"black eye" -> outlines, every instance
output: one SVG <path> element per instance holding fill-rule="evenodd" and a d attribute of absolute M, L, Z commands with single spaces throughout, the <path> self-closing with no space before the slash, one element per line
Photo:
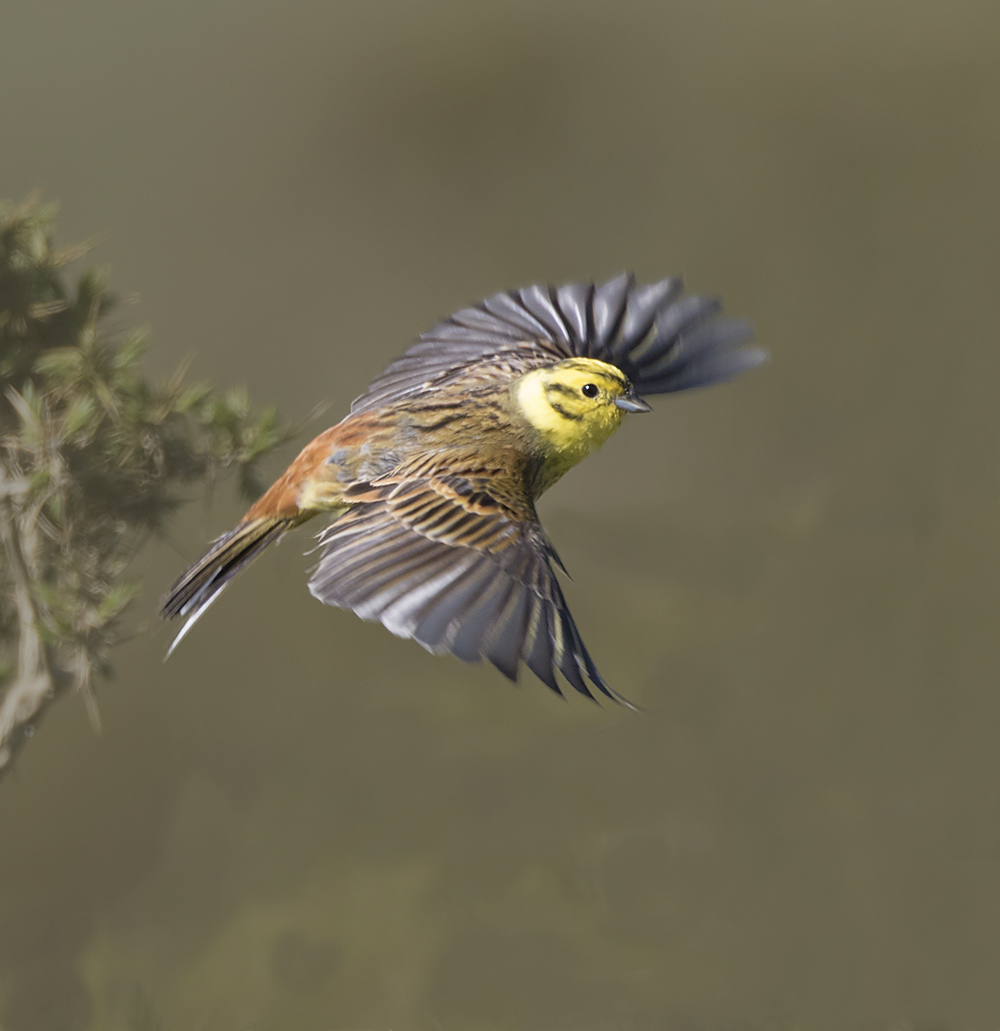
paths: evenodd
<path fill-rule="evenodd" d="M 597 397 L 599 393 L 599 389 L 594 383 L 588 383 L 583 385 L 582 392 L 585 397 L 592 398 Z"/>

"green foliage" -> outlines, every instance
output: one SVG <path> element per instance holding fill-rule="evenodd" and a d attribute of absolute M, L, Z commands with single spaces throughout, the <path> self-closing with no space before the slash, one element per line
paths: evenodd
<path fill-rule="evenodd" d="M 26 567 L 37 630 L 56 679 L 59 670 L 87 671 L 87 683 L 77 685 L 89 692 L 89 669 L 106 669 L 108 649 L 121 637 L 121 618 L 137 589 L 125 578 L 128 561 L 147 534 L 158 531 L 196 483 L 210 483 L 226 470 L 234 470 L 244 496 L 258 494 L 257 461 L 287 438 L 273 407 L 255 414 L 245 389 L 218 394 L 208 386 L 185 384 L 183 368 L 164 384 L 150 383 L 140 369 L 148 338 L 144 332 L 109 333 L 106 319 L 117 307 L 103 274 L 89 269 L 71 287 L 63 269 L 84 250 L 60 251 L 53 245 L 53 207 L 29 201 L 22 205 L 0 204 L 0 493 L 6 537 L 0 576 L 0 664 L 12 684 L 18 651 L 27 628 L 15 602 L 17 568 Z M 0 721 L 0 751 L 5 743 Z"/>

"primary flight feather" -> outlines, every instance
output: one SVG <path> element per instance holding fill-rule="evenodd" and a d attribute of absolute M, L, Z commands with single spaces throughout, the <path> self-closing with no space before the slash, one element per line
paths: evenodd
<path fill-rule="evenodd" d="M 233 530 L 216 541 L 204 557 L 181 576 L 162 601 L 163 617 L 187 617 L 171 651 L 240 570 L 291 528 L 323 512 L 333 520 L 319 535 L 321 558 L 308 586 L 319 600 L 382 623 L 395 634 L 468 661 L 490 660 L 507 678 L 516 679 L 521 661 L 557 693 L 559 675 L 589 698 L 593 689 L 619 702 L 625 701 L 601 676 L 580 637 L 552 568 L 560 563 L 540 524 L 533 504 L 544 491 L 616 430 L 626 413 L 650 410 L 640 395 L 661 394 L 722 381 L 762 362 L 765 353 L 747 345 L 752 335 L 747 323 L 716 318 L 722 306 L 714 299 L 683 296 L 679 278 L 641 287 L 625 274 L 603 285 L 534 286 L 492 297 L 438 325 L 389 366 L 352 405 L 349 416 L 311 442 Z"/>

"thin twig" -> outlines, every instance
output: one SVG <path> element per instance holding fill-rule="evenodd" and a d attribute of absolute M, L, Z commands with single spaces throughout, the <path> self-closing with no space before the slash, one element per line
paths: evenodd
<path fill-rule="evenodd" d="M 9 765 L 24 738 L 20 731 L 39 715 L 48 702 L 55 698 L 56 688 L 45 647 L 38 629 L 39 619 L 31 587 L 32 578 L 28 566 L 32 553 L 26 558 L 12 500 L 11 482 L 0 470 L 0 535 L 10 572 L 19 627 L 18 646 L 18 669 L 16 678 L 9 686 L 0 705 L 0 773 Z"/>

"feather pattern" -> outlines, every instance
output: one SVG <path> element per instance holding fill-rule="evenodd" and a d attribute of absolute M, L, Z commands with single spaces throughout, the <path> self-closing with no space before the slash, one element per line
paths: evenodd
<path fill-rule="evenodd" d="M 595 691 L 628 705 L 602 678 L 585 647 L 567 607 L 551 563 L 558 560 L 538 522 L 532 505 L 514 476 L 475 468 L 476 454 L 470 450 L 461 464 L 454 454 L 447 456 L 447 468 L 430 474 L 425 462 L 411 464 L 422 474 L 411 478 L 406 467 L 371 484 L 360 484 L 348 492 L 350 510 L 319 535 L 322 557 L 309 582 L 311 593 L 325 603 L 351 610 L 364 619 L 380 621 L 397 636 L 414 639 L 431 652 L 448 652 L 467 662 L 488 660 L 510 679 L 516 681 L 522 660 L 552 689 L 560 694 L 557 672 L 580 693 L 592 698 Z"/>
<path fill-rule="evenodd" d="M 281 537 L 291 524 L 289 519 L 266 519 L 258 518 L 245 521 L 215 541 L 211 549 L 176 581 L 161 601 L 161 612 L 164 618 L 185 616 L 185 623 L 171 644 L 165 657 L 167 658 L 234 577 L 266 547 Z"/>
<path fill-rule="evenodd" d="M 627 375 L 640 395 L 666 393 L 725 380 L 762 362 L 766 354 L 760 349 L 746 346 L 753 335 L 749 324 L 735 320 L 714 321 L 722 306 L 714 298 L 683 296 L 683 282 L 677 277 L 640 287 L 631 275 L 621 275 L 599 287 L 588 284 L 571 284 L 557 289 L 533 286 L 492 296 L 476 307 L 461 310 L 431 330 L 386 369 L 352 405 L 352 412 L 361 412 L 437 390 L 473 372 L 475 366 L 483 379 L 507 379 L 570 357 L 591 357 L 616 365 Z"/>

